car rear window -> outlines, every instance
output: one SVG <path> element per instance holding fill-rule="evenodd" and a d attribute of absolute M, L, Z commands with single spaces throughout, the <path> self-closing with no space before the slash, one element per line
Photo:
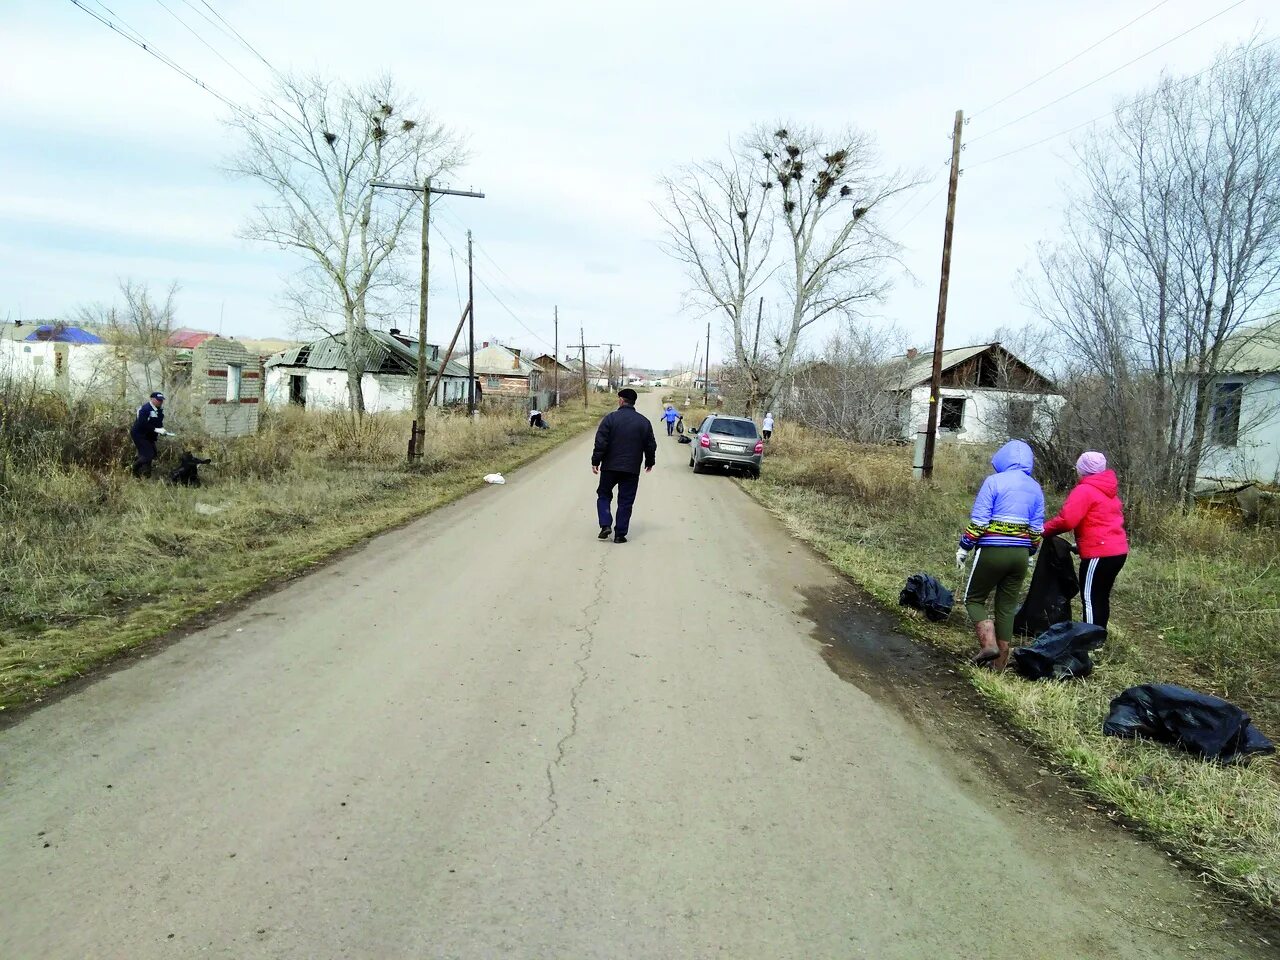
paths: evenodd
<path fill-rule="evenodd" d="M 757 438 L 757 432 L 754 423 L 747 421 L 717 419 L 712 422 L 709 432 L 711 433 L 743 438 Z"/>

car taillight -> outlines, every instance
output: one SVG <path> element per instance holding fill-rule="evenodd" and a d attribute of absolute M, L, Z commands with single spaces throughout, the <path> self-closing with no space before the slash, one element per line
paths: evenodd
<path fill-rule="evenodd" d="M 763 441 L 758 441 L 754 448 L 754 452 L 757 454 L 763 454 L 764 450 L 764 446 Z"/>
<path fill-rule="evenodd" d="M 710 448 L 710 442 L 709 435 L 705 434 L 701 434 L 699 437 L 699 445 L 704 448 Z"/>

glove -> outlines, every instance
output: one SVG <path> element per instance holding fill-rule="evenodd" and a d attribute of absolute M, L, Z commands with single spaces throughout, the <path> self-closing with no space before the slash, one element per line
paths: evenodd
<path fill-rule="evenodd" d="M 170 435 L 169 431 L 164 428 L 160 427 L 156 428 L 154 432 L 159 435 Z"/>
<path fill-rule="evenodd" d="M 962 548 L 956 550 L 955 559 L 956 570 L 962 570 L 969 553 Z"/>

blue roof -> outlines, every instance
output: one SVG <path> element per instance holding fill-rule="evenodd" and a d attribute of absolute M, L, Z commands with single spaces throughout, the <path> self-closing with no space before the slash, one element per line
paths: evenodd
<path fill-rule="evenodd" d="M 28 341 L 62 342 L 84 344 L 100 344 L 104 342 L 101 338 L 89 332 L 77 327 L 65 327 L 49 325 L 41 325 L 24 339 Z"/>

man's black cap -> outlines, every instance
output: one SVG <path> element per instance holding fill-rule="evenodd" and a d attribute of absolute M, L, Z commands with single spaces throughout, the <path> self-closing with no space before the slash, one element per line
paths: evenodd
<path fill-rule="evenodd" d="M 618 396 L 629 403 L 633 404 L 638 400 L 638 395 L 636 391 L 630 388 L 623 388 L 618 392 Z"/>

